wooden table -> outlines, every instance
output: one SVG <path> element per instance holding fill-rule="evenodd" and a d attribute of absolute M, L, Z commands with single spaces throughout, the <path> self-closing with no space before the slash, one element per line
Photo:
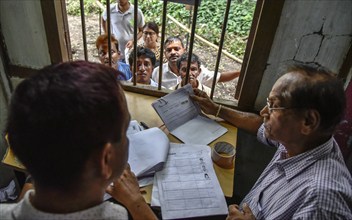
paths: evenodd
<path fill-rule="evenodd" d="M 160 127 L 168 136 L 170 142 L 181 143 L 180 141 L 170 134 L 159 117 L 156 112 L 150 104 L 157 99 L 156 97 L 139 94 L 125 91 L 125 93 L 129 111 L 131 116 L 131 119 L 146 123 L 150 127 Z M 233 191 L 234 168 L 230 169 L 224 169 L 220 167 L 213 163 L 214 168 L 222 189 L 225 196 L 228 197 L 232 197 Z M 224 135 L 209 144 L 211 148 L 218 142 L 223 141 L 230 143 L 234 146 L 236 146 L 237 128 L 221 120 L 220 124 L 227 128 L 228 132 Z M 146 192 L 145 197 L 146 201 L 150 203 L 151 193 L 152 186 L 147 186 L 142 189 Z"/>

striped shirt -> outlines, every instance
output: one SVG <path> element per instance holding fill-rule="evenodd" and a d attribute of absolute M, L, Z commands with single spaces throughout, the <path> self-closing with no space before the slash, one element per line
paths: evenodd
<path fill-rule="evenodd" d="M 246 202 L 249 206 L 257 219 L 352 219 L 352 178 L 343 160 L 342 155 L 334 138 L 330 138 L 327 142 L 313 149 L 293 157 L 286 158 L 287 152 L 282 144 L 268 140 L 264 135 L 264 126 L 262 125 L 258 131 L 257 136 L 260 141 L 266 144 L 279 147 L 272 160 L 265 169 L 249 193 L 242 202 L 241 206 Z"/>

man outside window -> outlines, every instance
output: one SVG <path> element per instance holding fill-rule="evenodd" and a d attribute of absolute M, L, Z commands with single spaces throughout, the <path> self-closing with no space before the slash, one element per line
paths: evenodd
<path fill-rule="evenodd" d="M 119 48 L 118 48 L 121 53 L 121 61 L 125 62 L 125 47 L 130 48 L 133 46 L 134 16 L 134 6 L 127 0 L 117 0 L 117 3 L 110 6 L 111 29 L 111 33 L 115 36 L 119 43 Z M 144 16 L 141 10 L 138 8 L 138 19 L 137 23 L 138 31 L 137 39 L 140 39 L 142 36 L 142 32 L 144 24 Z M 104 32 L 107 33 L 107 11 L 105 10 L 102 15 L 102 24 Z"/>
<path fill-rule="evenodd" d="M 156 60 L 155 54 L 150 49 L 142 47 L 137 47 L 137 70 L 133 71 L 133 61 L 134 51 L 132 51 L 130 55 L 128 60 L 131 65 L 131 71 L 134 72 L 136 76 L 136 82 L 138 83 L 152 86 L 157 87 L 158 85 L 156 82 L 151 79 L 151 76 Z M 130 81 L 132 80 L 131 78 Z"/>
<path fill-rule="evenodd" d="M 206 86 L 201 84 L 197 78 L 201 73 L 202 72 L 200 59 L 199 58 L 196 54 L 192 54 L 191 57 L 191 62 L 189 74 L 188 82 L 186 82 L 186 77 L 188 58 L 188 53 L 186 52 L 178 59 L 177 64 L 178 69 L 181 75 L 182 81 L 174 88 L 175 90 L 189 83 L 191 84 L 193 88 L 197 88 L 202 91 L 206 92 L 207 95 L 210 96 L 211 90 L 210 88 Z"/>
<path fill-rule="evenodd" d="M 119 44 L 117 40 L 116 40 L 114 36 L 111 36 L 111 49 L 110 53 L 111 59 L 111 67 L 121 72 L 122 73 L 117 76 L 117 80 L 125 80 L 123 81 L 129 80 L 132 76 L 132 74 L 130 70 L 130 66 L 127 64 L 119 61 L 120 57 Z M 96 47 L 98 51 L 99 59 L 102 64 L 110 66 L 109 65 L 109 61 L 108 42 L 108 36 L 107 34 L 103 34 L 98 37 L 96 41 Z"/>
<path fill-rule="evenodd" d="M 164 53 L 166 58 L 168 62 L 163 64 L 162 82 L 162 86 L 172 89 L 181 82 L 181 76 L 178 70 L 177 65 L 177 59 L 186 51 L 183 44 L 181 39 L 179 37 L 171 36 L 165 40 L 164 47 Z M 202 73 L 198 76 L 198 80 L 204 85 L 211 87 L 214 75 L 214 72 L 210 71 L 204 66 L 202 64 Z M 240 73 L 237 71 L 230 71 L 228 72 L 218 73 L 217 76 L 216 82 L 224 82 L 229 81 L 239 76 Z M 155 82 L 159 82 L 159 67 L 156 67 L 153 72 L 152 77 Z"/>

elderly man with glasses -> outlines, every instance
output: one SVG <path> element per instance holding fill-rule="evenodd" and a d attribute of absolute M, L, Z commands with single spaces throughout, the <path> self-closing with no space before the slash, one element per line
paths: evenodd
<path fill-rule="evenodd" d="M 267 105 L 261 110 L 260 115 L 238 111 L 219 105 L 211 101 L 207 95 L 203 92 L 196 90 L 193 99 L 198 102 L 205 113 L 217 115 L 240 128 L 257 135 L 258 139 L 262 142 L 277 148 L 277 152 L 240 205 L 230 205 L 228 220 L 237 219 L 352 219 L 352 178 L 345 164 L 339 148 L 333 137 L 334 129 L 343 116 L 346 101 L 342 84 L 331 72 L 325 69 L 306 65 L 294 64 L 287 69 L 286 73 L 276 81 L 267 99 Z"/>

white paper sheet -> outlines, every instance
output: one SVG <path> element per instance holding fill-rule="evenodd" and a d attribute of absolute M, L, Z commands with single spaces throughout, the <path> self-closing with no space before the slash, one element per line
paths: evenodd
<path fill-rule="evenodd" d="M 201 144 L 205 145 L 208 144 L 214 140 L 227 132 L 227 129 L 210 119 L 199 115 L 180 126 L 172 131 L 171 132 L 174 136 L 181 140 L 185 143 L 192 144 Z"/>
<path fill-rule="evenodd" d="M 133 134 L 144 130 L 144 128 L 138 123 L 139 122 L 135 120 L 131 120 L 129 124 L 129 126 L 126 133 L 127 133 L 127 136 Z"/>
<path fill-rule="evenodd" d="M 178 89 L 172 93 L 160 98 L 151 104 L 161 118 L 172 135 L 173 135 L 185 143 L 194 144 L 208 144 L 227 132 L 227 129 L 211 119 L 201 116 L 200 108 L 190 97 L 190 95 L 194 94 L 190 84 Z"/>
<path fill-rule="evenodd" d="M 173 219 L 195 217 L 219 215 L 226 215 L 228 211 L 226 202 L 215 173 L 210 156 L 210 147 L 203 145 L 175 144 L 171 143 L 167 162 L 163 170 L 156 173 L 156 182 L 153 183 L 158 185 L 159 197 L 163 219 Z"/>

